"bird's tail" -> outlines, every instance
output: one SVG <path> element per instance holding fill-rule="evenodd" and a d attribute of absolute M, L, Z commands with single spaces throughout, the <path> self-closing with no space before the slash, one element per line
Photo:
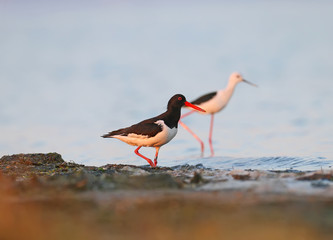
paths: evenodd
<path fill-rule="evenodd" d="M 105 138 L 109 138 L 113 136 L 109 133 L 102 135 L 101 137 Z"/>
<path fill-rule="evenodd" d="M 103 135 L 100 137 L 107 138 L 111 138 L 116 135 L 121 135 L 123 133 L 123 129 L 118 129 L 120 130 L 116 130 Z"/>

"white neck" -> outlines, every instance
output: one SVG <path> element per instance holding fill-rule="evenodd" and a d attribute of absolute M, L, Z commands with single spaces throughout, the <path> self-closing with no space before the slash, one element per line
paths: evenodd
<path fill-rule="evenodd" d="M 237 84 L 236 82 L 229 81 L 227 86 L 226 88 L 222 90 L 225 98 L 225 100 L 229 101 L 232 96 L 233 93 Z"/>

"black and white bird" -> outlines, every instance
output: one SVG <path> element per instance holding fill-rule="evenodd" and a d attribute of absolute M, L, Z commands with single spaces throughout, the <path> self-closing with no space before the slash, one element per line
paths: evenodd
<path fill-rule="evenodd" d="M 159 150 L 161 146 L 167 143 L 174 138 L 177 132 L 178 124 L 181 114 L 181 109 L 184 105 L 192 108 L 196 110 L 204 112 L 202 109 L 186 101 L 186 98 L 180 94 L 176 94 L 168 101 L 167 111 L 157 116 L 140 122 L 129 127 L 110 132 L 102 136 L 104 138 L 116 138 L 130 145 L 138 146 L 135 151 L 137 155 L 145 159 L 152 167 L 156 167 Z M 139 153 L 139 149 L 142 147 L 155 147 L 156 151 L 154 162 L 150 159 L 146 157 Z"/>
<path fill-rule="evenodd" d="M 211 153 L 211 156 L 214 156 L 214 151 L 212 143 L 212 138 L 214 118 L 214 114 L 220 111 L 226 107 L 234 92 L 236 85 L 241 82 L 244 82 L 256 87 L 258 86 L 244 79 L 241 74 L 236 72 L 231 74 L 226 88 L 206 94 L 190 102 L 205 110 L 204 114 L 211 114 L 211 118 L 209 136 L 209 141 Z M 180 125 L 192 134 L 194 138 L 198 140 L 201 146 L 201 151 L 202 157 L 204 152 L 204 144 L 202 140 L 186 125 L 181 121 L 179 121 Z M 181 119 L 188 116 L 195 111 L 191 111 L 181 116 Z"/>

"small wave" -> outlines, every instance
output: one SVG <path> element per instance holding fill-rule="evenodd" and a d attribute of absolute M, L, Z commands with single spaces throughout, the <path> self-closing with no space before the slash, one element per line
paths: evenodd
<path fill-rule="evenodd" d="M 229 170 L 234 169 L 245 169 L 268 170 L 285 170 L 306 171 L 310 171 L 324 169 L 331 169 L 333 165 L 333 161 L 320 157 L 296 157 L 278 156 L 273 157 L 245 158 L 223 157 L 202 158 L 190 159 L 176 160 L 169 162 L 165 162 L 167 165 L 172 167 L 176 165 L 180 166 L 186 164 L 193 166 L 203 166 L 208 168 Z"/>

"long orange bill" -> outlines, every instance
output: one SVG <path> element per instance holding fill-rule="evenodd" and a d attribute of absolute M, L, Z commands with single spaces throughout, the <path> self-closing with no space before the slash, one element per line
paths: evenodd
<path fill-rule="evenodd" d="M 199 111 L 206 112 L 206 111 L 198 107 L 197 106 L 190 103 L 186 101 L 185 104 L 187 106 Z"/>

